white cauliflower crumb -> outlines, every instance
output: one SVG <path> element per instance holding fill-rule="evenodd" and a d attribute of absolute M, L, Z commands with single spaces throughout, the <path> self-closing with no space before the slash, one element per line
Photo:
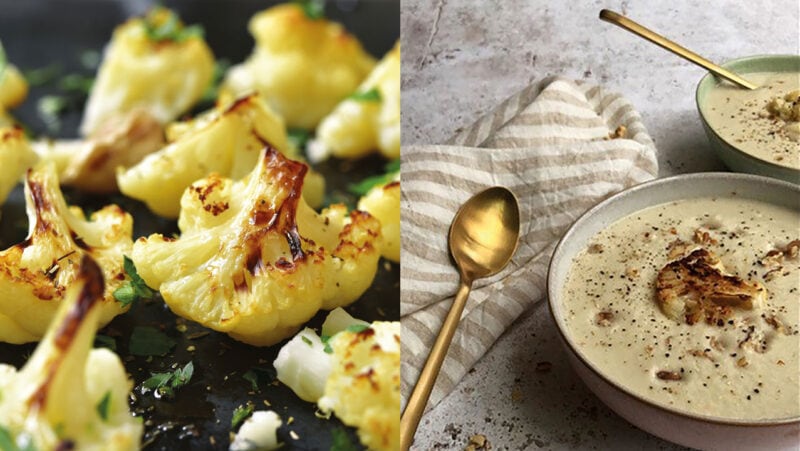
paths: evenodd
<path fill-rule="evenodd" d="M 277 434 L 277 429 L 283 424 L 277 412 L 270 410 L 268 411 L 256 411 L 243 423 L 229 449 L 231 451 L 267 451 L 279 449 L 283 444 L 278 441 Z"/>

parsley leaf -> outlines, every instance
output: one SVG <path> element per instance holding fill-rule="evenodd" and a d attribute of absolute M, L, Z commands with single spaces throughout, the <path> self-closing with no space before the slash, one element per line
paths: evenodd
<path fill-rule="evenodd" d="M 321 340 L 324 345 L 324 349 L 323 349 L 325 353 L 332 354 L 333 350 L 330 344 L 330 339 L 331 341 L 332 336 L 326 335 L 321 335 Z"/>
<path fill-rule="evenodd" d="M 302 341 L 311 347 L 313 347 L 313 343 L 309 338 L 305 336 L 301 336 Z"/>
<path fill-rule="evenodd" d="M 129 343 L 129 352 L 134 355 L 139 356 L 165 356 L 176 345 L 176 341 L 153 327 L 145 326 L 136 326 L 132 332 Z"/>
<path fill-rule="evenodd" d="M 108 419 L 109 407 L 111 395 L 111 391 L 107 391 L 96 407 L 97 412 L 103 421 L 107 421 Z"/>
<path fill-rule="evenodd" d="M 35 69 L 26 70 L 23 74 L 26 80 L 31 87 L 38 87 L 49 83 L 58 77 L 62 70 L 61 66 L 57 64 L 52 64 L 47 66 Z"/>
<path fill-rule="evenodd" d="M 353 333 L 359 333 L 365 331 L 365 330 L 370 328 L 370 326 L 365 324 L 355 324 L 348 326 L 346 330 Z"/>
<path fill-rule="evenodd" d="M 297 149 L 301 150 L 305 148 L 306 144 L 310 138 L 310 132 L 307 130 L 299 128 L 289 128 L 287 132 L 289 142 Z"/>
<path fill-rule="evenodd" d="M 377 88 L 373 88 L 367 91 L 357 91 L 346 98 L 361 102 L 380 102 L 382 99 L 380 92 Z"/>
<path fill-rule="evenodd" d="M 251 369 L 244 373 L 242 376 L 246 381 L 250 382 L 253 391 L 258 391 L 258 376 L 255 371 Z"/>
<path fill-rule="evenodd" d="M 178 368 L 172 372 L 164 373 L 151 373 L 151 377 L 143 382 L 142 386 L 147 389 L 153 390 L 157 397 L 174 397 L 174 390 L 189 383 L 193 374 L 193 362 L 189 361 L 183 368 Z"/>
<path fill-rule="evenodd" d="M 384 167 L 385 173 L 381 175 L 372 176 L 365 179 L 358 183 L 349 185 L 348 190 L 352 193 L 361 196 L 365 196 L 373 187 L 384 185 L 394 180 L 400 170 L 400 160 L 397 159 L 390 162 Z"/>
<path fill-rule="evenodd" d="M 146 35 L 150 40 L 155 42 L 172 41 L 178 43 L 183 42 L 194 37 L 203 37 L 204 33 L 202 26 L 198 25 L 184 26 L 174 12 L 166 8 L 158 7 L 153 9 L 145 16 L 143 21 Z"/>
<path fill-rule="evenodd" d="M 336 428 L 331 431 L 332 441 L 330 451 L 355 451 L 357 449 L 351 440 L 346 431 L 342 428 Z"/>
<path fill-rule="evenodd" d="M 239 405 L 233 412 L 231 423 L 231 429 L 236 429 L 245 419 L 251 415 L 254 409 L 253 404 L 249 403 L 245 406 Z"/>
<path fill-rule="evenodd" d="M 313 20 L 317 20 L 325 17 L 324 16 L 325 0 L 294 0 L 294 3 L 298 5 L 303 11 L 307 18 Z"/>
<path fill-rule="evenodd" d="M 13 451 L 18 449 L 9 431 L 0 424 L 0 450 L 7 451 Z"/>
<path fill-rule="evenodd" d="M 132 260 L 128 256 L 124 256 L 124 261 L 123 266 L 125 271 L 131 280 L 127 282 L 115 290 L 113 294 L 114 298 L 124 306 L 128 305 L 139 299 L 151 299 L 155 294 L 155 290 L 151 289 L 139 275 Z"/>

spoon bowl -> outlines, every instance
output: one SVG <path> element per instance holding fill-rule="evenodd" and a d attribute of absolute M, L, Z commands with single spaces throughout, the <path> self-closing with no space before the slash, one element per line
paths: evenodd
<path fill-rule="evenodd" d="M 449 245 L 451 253 L 460 273 L 461 281 L 459 289 L 402 415 L 400 423 L 401 444 L 400 449 L 404 451 L 410 448 L 415 433 L 465 306 L 474 279 L 490 276 L 502 270 L 509 262 L 517 247 L 519 235 L 519 208 L 517 200 L 511 191 L 502 187 L 493 187 L 476 194 L 464 203 L 454 217 L 449 233 Z"/>

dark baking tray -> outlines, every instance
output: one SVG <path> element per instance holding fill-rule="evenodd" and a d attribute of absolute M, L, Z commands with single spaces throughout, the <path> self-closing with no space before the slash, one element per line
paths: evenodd
<path fill-rule="evenodd" d="M 173 315 L 160 300 L 138 304 L 127 313 L 116 318 L 99 333 L 115 338 L 118 353 L 137 386 L 131 401 L 132 409 L 146 420 L 145 443 L 148 450 L 228 449 L 232 410 L 250 401 L 259 409 L 271 408 L 280 414 L 284 422 L 278 434 L 287 449 L 331 450 L 332 437 L 342 430 L 359 449 L 356 433 L 333 417 L 328 420 L 317 418 L 315 406 L 299 399 L 285 386 L 264 375 L 256 393 L 242 375 L 253 367 L 270 368 L 280 346 L 260 348 L 245 345 L 214 331 L 200 338 L 189 339 L 207 329 Z M 80 66 L 79 55 L 87 49 L 101 50 L 115 26 L 130 16 L 144 11 L 152 2 L 145 1 L 77 0 L 0 0 L 0 38 L 11 62 L 24 70 L 59 64 L 63 73 L 81 72 L 91 74 Z M 253 42 L 245 26 L 252 14 L 278 2 L 246 0 L 185 0 L 160 2 L 178 11 L 186 23 L 202 23 L 215 56 L 235 63 L 243 60 L 251 51 Z M 328 1 L 326 15 L 342 23 L 361 40 L 367 50 L 378 58 L 391 48 L 399 36 L 399 0 L 367 1 Z M 399 266 L 381 260 L 376 281 L 364 296 L 347 309 L 354 316 L 368 320 L 397 320 L 399 316 Z M 347 184 L 381 172 L 385 162 L 376 156 L 353 162 L 332 160 L 315 167 L 326 176 L 330 198 L 353 203 L 357 199 L 347 192 Z M 120 204 L 134 216 L 135 225 L 134 238 L 156 232 L 171 233 L 177 230 L 175 223 L 154 216 L 141 204 L 119 195 L 95 197 L 65 190 L 69 201 L 88 208 L 95 208 L 112 202 Z M 137 387 L 153 372 L 165 372 L 174 363 L 184 364 L 191 360 L 196 370 L 190 384 L 178 391 L 174 401 L 154 399 L 152 395 L 141 395 Z M 138 325 L 156 326 L 178 342 L 174 351 L 164 357 L 138 357 L 128 354 L 128 342 L 132 329 Z M 19 186 L 3 207 L 0 222 L 0 245 L 3 249 L 23 239 L 27 231 L 22 190 Z M 35 112 L 38 97 L 58 91 L 54 86 L 33 87 L 24 105 L 13 113 L 37 135 L 47 131 Z M 19 346 L 0 344 L 0 362 L 22 365 L 34 348 L 34 344 Z M 75 137 L 81 113 L 76 111 L 65 115 L 59 137 Z M 318 328 L 326 312 L 321 311 L 308 325 Z M 178 323 L 188 326 L 184 333 L 175 329 Z M 195 352 L 186 351 L 189 346 L 195 346 Z M 299 439 L 292 439 L 291 430 Z"/>

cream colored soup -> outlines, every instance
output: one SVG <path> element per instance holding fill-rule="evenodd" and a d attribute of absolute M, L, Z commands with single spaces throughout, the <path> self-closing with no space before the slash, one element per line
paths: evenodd
<path fill-rule="evenodd" d="M 697 414 L 732 419 L 780 419 L 800 416 L 800 334 L 800 257 L 786 245 L 800 238 L 800 212 L 754 201 L 734 198 L 711 198 L 679 201 L 651 207 L 619 220 L 592 238 L 590 246 L 575 257 L 564 287 L 563 298 L 565 321 L 572 340 L 583 354 L 609 379 L 658 404 Z M 763 307 L 752 310 L 733 309 L 732 317 L 720 325 L 700 321 L 690 325 L 683 321 L 670 320 L 659 307 L 656 296 L 656 275 L 666 264 L 701 247 L 716 254 L 727 272 L 752 282 L 761 282 L 768 292 Z"/>
<path fill-rule="evenodd" d="M 800 170 L 800 123 L 776 116 L 767 106 L 774 101 L 782 101 L 787 94 L 800 89 L 800 73 L 787 72 L 785 73 L 754 73 L 746 74 L 746 78 L 761 87 L 755 90 L 748 90 L 737 87 L 727 82 L 719 84 L 706 95 L 706 120 L 719 136 L 737 148 L 760 159 Z"/>

